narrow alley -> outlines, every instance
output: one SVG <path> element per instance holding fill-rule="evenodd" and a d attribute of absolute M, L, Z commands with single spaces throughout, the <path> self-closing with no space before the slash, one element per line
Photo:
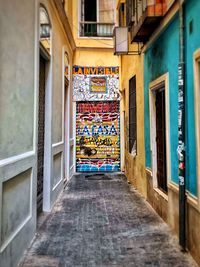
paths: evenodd
<path fill-rule="evenodd" d="M 32 245 L 21 263 L 20 267 L 79 267 L 83 266 L 92 267 L 116 266 L 121 267 L 138 266 L 136 267 L 148 266 L 171 267 L 169 266 L 191 267 L 196 265 L 190 256 L 181 252 L 178 245 L 178 241 L 169 228 L 147 203 L 138 192 L 128 185 L 123 175 L 117 174 L 80 174 L 73 177 L 67 186 L 64 192 L 55 205 L 53 211 L 40 221 L 40 226 Z"/>
<path fill-rule="evenodd" d="M 127 267 L 131 266 L 186 267 L 200 266 L 200 33 L 200 0 L 12 0 L 6 1 L 0 0 L 0 191 L 0 267 Z"/>

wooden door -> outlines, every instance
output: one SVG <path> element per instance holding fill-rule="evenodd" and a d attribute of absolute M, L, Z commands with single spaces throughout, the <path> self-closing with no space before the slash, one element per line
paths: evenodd
<path fill-rule="evenodd" d="M 166 194 L 167 190 L 167 181 L 166 160 L 166 131 L 165 110 L 165 92 L 164 88 L 162 88 L 156 91 L 156 133 L 157 153 L 157 176 L 158 188 L 165 192 Z"/>
<path fill-rule="evenodd" d="M 39 84 L 39 107 L 38 114 L 38 147 L 37 164 L 38 162 L 37 171 L 37 207 L 38 211 L 42 211 L 43 195 L 43 182 L 44 162 L 44 141 L 45 121 L 45 63 L 46 63 L 44 58 L 40 56 L 40 63 Z"/>

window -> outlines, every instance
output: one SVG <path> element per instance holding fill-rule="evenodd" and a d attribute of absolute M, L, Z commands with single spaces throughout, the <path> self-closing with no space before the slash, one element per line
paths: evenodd
<path fill-rule="evenodd" d="M 120 4 L 119 13 L 119 25 L 120 27 L 125 26 L 126 26 L 125 23 L 125 17 L 124 8 L 125 4 L 123 3 Z"/>
<path fill-rule="evenodd" d="M 50 20 L 48 14 L 46 10 L 43 6 L 40 6 L 40 11 L 39 15 L 40 23 L 40 43 L 45 50 L 50 54 L 50 41 L 51 33 L 50 35 L 51 27 Z"/>
<path fill-rule="evenodd" d="M 113 36 L 113 32 L 115 16 L 115 1 L 113 0 L 80 0 L 81 2 L 81 7 L 80 36 L 112 37 Z"/>
<path fill-rule="evenodd" d="M 129 80 L 129 152 L 134 155 L 136 155 L 137 147 L 137 117 L 136 98 L 136 75 Z"/>

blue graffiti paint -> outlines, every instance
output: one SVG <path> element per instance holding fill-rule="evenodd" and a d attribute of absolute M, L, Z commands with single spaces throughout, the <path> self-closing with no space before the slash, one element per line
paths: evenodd
<path fill-rule="evenodd" d="M 118 135 L 118 132 L 114 124 L 110 126 L 108 125 L 104 126 L 100 125 L 99 126 L 95 125 L 92 125 L 91 129 L 88 125 L 85 125 L 82 129 L 81 125 L 79 128 L 78 126 L 77 134 L 83 136 L 87 135 L 90 136 L 101 135 L 105 136 L 110 135 Z"/>

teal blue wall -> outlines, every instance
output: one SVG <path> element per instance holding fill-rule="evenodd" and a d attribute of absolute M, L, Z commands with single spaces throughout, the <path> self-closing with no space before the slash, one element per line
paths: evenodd
<path fill-rule="evenodd" d="M 172 181 L 178 184 L 178 160 L 177 156 L 178 132 L 178 74 L 179 52 L 179 19 L 177 15 L 166 29 L 148 50 L 145 54 L 144 67 L 145 109 L 145 139 L 146 161 L 146 166 L 151 168 L 150 134 L 149 111 L 149 83 L 165 73 L 169 72 L 170 122 L 170 132 L 171 154 L 171 177 Z M 193 195 L 197 195 L 196 161 L 195 123 L 194 112 L 194 99 L 193 54 L 196 49 L 200 48 L 200 0 L 191 0 L 186 2 L 186 78 L 186 155 L 186 178 L 187 180 L 186 184 L 187 188 Z M 192 19 L 193 21 L 193 32 L 189 34 L 189 24 Z"/>

